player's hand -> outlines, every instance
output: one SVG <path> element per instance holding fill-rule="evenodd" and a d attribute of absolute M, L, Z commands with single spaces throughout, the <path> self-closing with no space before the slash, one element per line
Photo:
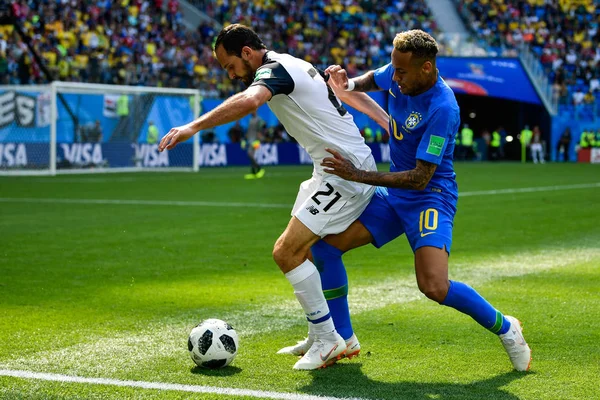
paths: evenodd
<path fill-rule="evenodd" d="M 327 82 L 332 88 L 340 90 L 344 90 L 348 88 L 348 79 L 347 72 L 341 66 L 337 65 L 332 65 L 327 68 L 324 72 L 330 76 L 329 80 Z"/>
<path fill-rule="evenodd" d="M 344 179 L 352 181 L 357 181 L 359 173 L 362 171 L 357 169 L 350 161 L 346 159 L 337 151 L 332 149 L 326 148 L 326 151 L 333 155 L 333 157 L 327 157 L 323 159 L 320 165 L 324 167 L 324 171 L 331 174 L 336 175 Z"/>
<path fill-rule="evenodd" d="M 169 150 L 175 147 L 178 143 L 183 142 L 187 140 L 197 132 L 188 124 L 179 127 L 171 128 L 169 132 L 163 137 L 159 144 L 158 148 L 159 152 L 161 152 L 166 149 Z"/>

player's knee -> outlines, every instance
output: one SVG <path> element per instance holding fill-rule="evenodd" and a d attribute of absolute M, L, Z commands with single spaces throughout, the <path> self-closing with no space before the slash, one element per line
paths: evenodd
<path fill-rule="evenodd" d="M 419 283 L 419 288 L 422 293 L 428 298 L 439 303 L 443 302 L 448 292 L 448 283 L 442 282 L 431 281 L 429 282 Z"/>
<path fill-rule="evenodd" d="M 305 260 L 307 259 L 308 251 L 298 252 L 286 245 L 281 241 L 277 241 L 274 247 L 272 255 L 275 262 L 285 274 L 299 265 Z"/>
<path fill-rule="evenodd" d="M 285 261 L 287 257 L 288 253 L 280 240 L 278 240 L 275 244 L 273 249 L 272 256 L 276 264 L 281 267 L 285 264 Z"/>

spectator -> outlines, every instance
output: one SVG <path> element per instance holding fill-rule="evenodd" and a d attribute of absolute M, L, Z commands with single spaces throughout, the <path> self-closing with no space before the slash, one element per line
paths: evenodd
<path fill-rule="evenodd" d="M 595 97 L 591 89 L 584 95 L 583 102 L 584 104 L 589 105 L 593 104 L 595 101 Z"/>
<path fill-rule="evenodd" d="M 465 160 L 471 161 L 473 158 L 473 145 L 474 141 L 473 138 L 474 134 L 472 129 L 470 128 L 468 124 L 464 124 L 462 129 L 460 133 L 460 141 L 461 145 L 460 146 L 461 150 L 459 155 L 460 159 Z"/>
<path fill-rule="evenodd" d="M 585 96 L 581 88 L 579 88 L 573 93 L 572 98 L 573 96 L 573 104 L 576 106 L 578 106 L 582 104 Z"/>
<path fill-rule="evenodd" d="M 491 140 L 489 145 L 490 159 L 494 161 L 501 160 L 503 158 L 502 143 L 502 136 L 500 132 L 502 131 L 502 127 L 498 127 L 497 129 L 492 132 Z"/>
<path fill-rule="evenodd" d="M 534 126 L 533 133 L 530 146 L 531 153 L 533 161 L 535 164 L 539 163 L 543 164 L 545 163 L 543 146 L 541 132 L 538 126 Z"/>
<path fill-rule="evenodd" d="M 559 140 L 557 148 L 557 161 L 561 161 L 566 162 L 570 160 L 570 153 L 571 135 L 571 131 L 569 127 L 567 127 Z"/>
<path fill-rule="evenodd" d="M 102 128 L 101 124 L 99 120 L 96 120 L 92 126 L 91 127 L 88 133 L 88 141 L 98 143 L 102 142 L 103 138 Z"/>
<path fill-rule="evenodd" d="M 149 121 L 148 124 L 147 139 L 147 143 L 153 145 L 158 143 L 159 134 L 157 126 L 155 125 L 153 121 Z"/>
<path fill-rule="evenodd" d="M 229 139 L 230 143 L 240 143 L 244 135 L 244 131 L 239 120 L 235 122 L 234 126 L 229 129 L 228 134 Z"/>

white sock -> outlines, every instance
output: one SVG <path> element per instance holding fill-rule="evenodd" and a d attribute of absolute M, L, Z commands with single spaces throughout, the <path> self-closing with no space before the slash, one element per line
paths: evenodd
<path fill-rule="evenodd" d="M 309 334 L 313 334 L 318 337 L 330 338 L 335 331 L 335 328 L 322 289 L 320 276 L 315 266 L 310 260 L 306 260 L 296 268 L 285 274 L 285 276 L 294 288 L 294 292 L 305 313 L 309 323 Z"/>

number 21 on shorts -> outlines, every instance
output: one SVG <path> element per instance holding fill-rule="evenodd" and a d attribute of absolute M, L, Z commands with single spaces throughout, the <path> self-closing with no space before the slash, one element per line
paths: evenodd
<path fill-rule="evenodd" d="M 433 233 L 437 228 L 438 222 L 438 210 L 431 208 L 420 212 L 419 225 L 419 230 L 422 238 L 423 237 Z M 425 233 L 423 229 L 430 231 Z"/>

